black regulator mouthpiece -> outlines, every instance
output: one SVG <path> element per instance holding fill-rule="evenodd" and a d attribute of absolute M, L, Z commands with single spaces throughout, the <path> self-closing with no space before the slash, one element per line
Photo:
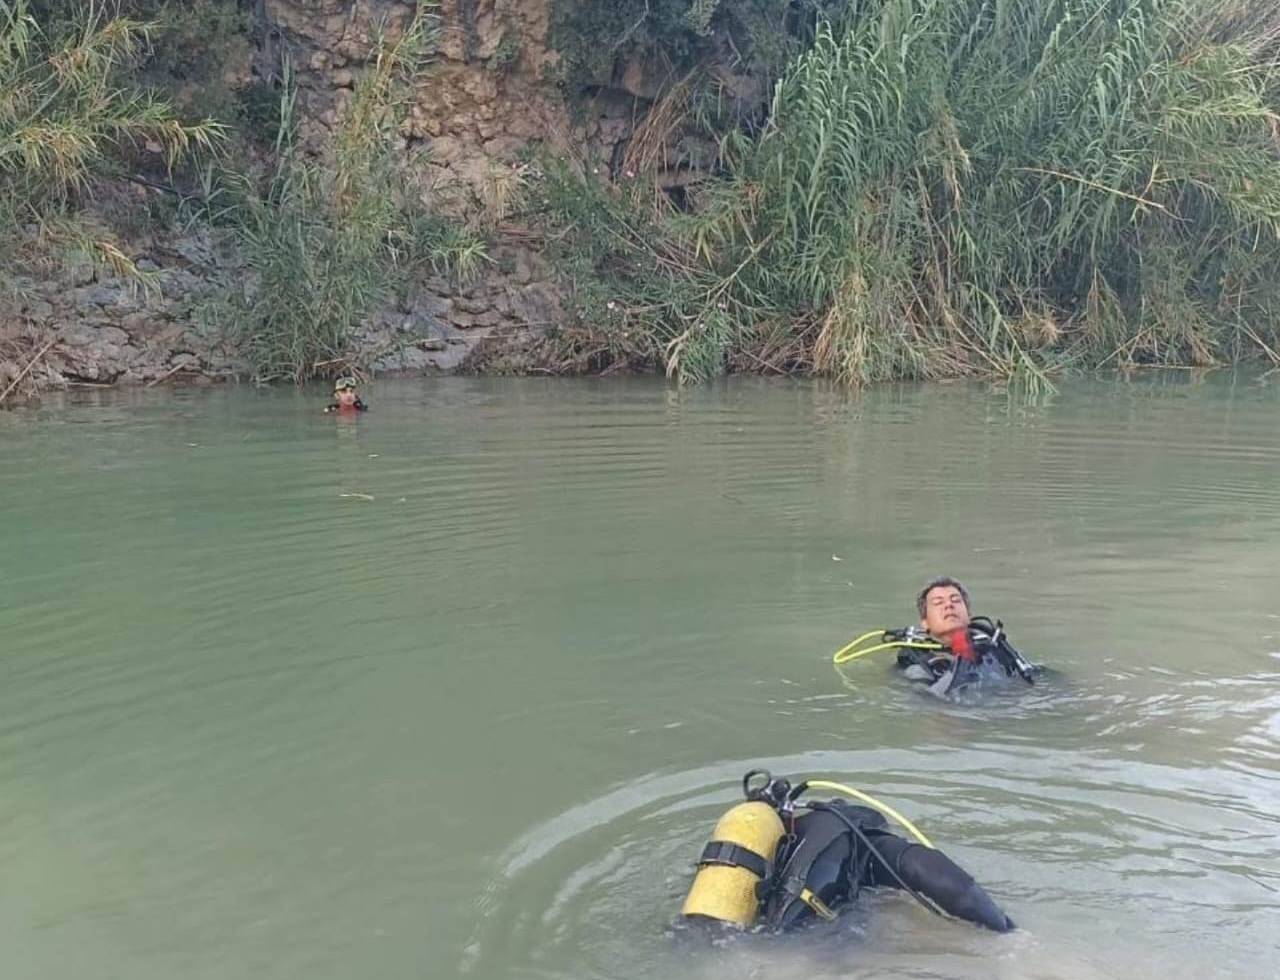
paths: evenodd
<path fill-rule="evenodd" d="M 773 777 L 766 769 L 752 769 L 743 777 L 743 790 L 745 798 L 751 802 L 763 802 L 780 811 L 788 811 L 794 808 L 795 800 L 808 788 L 807 780 L 793 787 L 787 778 Z"/>
<path fill-rule="evenodd" d="M 752 769 L 746 773 L 743 779 L 743 787 L 744 795 L 747 800 L 764 802 L 777 809 L 787 804 L 792 785 L 787 779 L 780 777 L 775 778 L 766 769 Z"/>

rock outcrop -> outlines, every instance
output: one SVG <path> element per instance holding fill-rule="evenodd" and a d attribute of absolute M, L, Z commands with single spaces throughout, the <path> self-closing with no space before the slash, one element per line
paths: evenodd
<path fill-rule="evenodd" d="M 126 280 L 86 261 L 66 263 L 48 280 L 19 275 L 13 278 L 14 296 L 0 325 L 0 392 L 13 385 L 16 392 L 72 385 L 145 384 L 167 381 L 234 377 L 245 369 L 215 323 L 208 323 L 199 315 L 209 297 L 224 289 L 235 260 L 217 254 L 206 234 L 188 234 L 154 238 L 134 245 L 142 250 L 135 260 L 140 277 Z"/>
<path fill-rule="evenodd" d="M 411 372 L 458 369 L 481 342 L 534 338 L 562 320 L 561 286 L 514 214 L 521 189 L 525 155 L 531 151 L 569 152 L 617 169 L 624 164 L 638 123 L 671 82 L 655 64 L 619 64 L 608 85 L 593 85 L 575 112 L 555 79 L 560 57 L 549 45 L 552 0 L 441 0 L 440 43 L 431 68 L 415 88 L 401 132 L 405 172 L 428 205 L 490 231 L 492 260 L 479 280 L 460 289 L 439 278 L 420 283 L 408 299 L 378 312 L 356 330 L 360 359 L 380 371 Z M 130 256 L 149 277 L 142 289 L 87 267 L 65 269 L 55 278 L 21 277 L 14 315 L 0 322 L 0 391 L 8 385 L 42 343 L 54 343 L 25 376 L 39 385 L 149 383 L 198 375 L 217 378 L 243 375 L 246 371 L 217 329 L 198 315 L 211 295 L 240 278 L 234 255 L 217 253 L 205 235 L 188 234 L 127 243 Z M 379 24 L 392 36 L 413 16 L 413 0 L 258 0 L 271 58 L 287 55 L 294 66 L 304 144 L 321 157 L 374 49 Z M 677 155 L 687 161 L 690 148 L 660 145 L 661 158 L 648 161 L 675 186 L 681 179 Z"/>

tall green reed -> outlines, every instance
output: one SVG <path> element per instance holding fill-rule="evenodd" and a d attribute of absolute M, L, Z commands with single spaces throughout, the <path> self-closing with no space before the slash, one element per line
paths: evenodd
<path fill-rule="evenodd" d="M 668 371 L 688 380 L 714 375 L 786 323 L 798 348 L 790 363 L 851 381 L 980 373 L 1036 379 L 1067 364 L 1205 364 L 1277 348 L 1280 173 L 1277 55 L 1280 15 L 1234 0 L 860 0 L 820 27 L 810 49 L 794 61 L 776 86 L 761 136 L 728 133 L 721 146 L 721 173 L 693 191 L 693 211 L 666 221 L 657 251 L 675 258 L 684 275 L 661 303 L 647 303 L 647 327 L 664 349 Z M 650 264 L 649 253 L 637 251 L 636 268 Z"/>

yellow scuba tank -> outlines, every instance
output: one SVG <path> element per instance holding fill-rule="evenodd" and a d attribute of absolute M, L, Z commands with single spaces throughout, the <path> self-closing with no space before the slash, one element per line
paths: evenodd
<path fill-rule="evenodd" d="M 722 816 L 700 858 L 697 872 L 682 909 L 683 916 L 701 916 L 743 926 L 752 926 L 758 914 L 760 899 L 756 891 L 758 883 L 766 878 L 779 842 L 786 832 L 775 806 L 758 799 L 736 805 Z"/>

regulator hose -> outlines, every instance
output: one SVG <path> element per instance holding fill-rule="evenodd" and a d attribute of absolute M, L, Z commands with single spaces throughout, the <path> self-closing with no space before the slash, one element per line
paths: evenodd
<path fill-rule="evenodd" d="M 872 630 L 856 638 L 834 654 L 832 663 L 840 665 L 881 650 L 906 648 L 939 651 L 945 649 L 942 644 L 931 641 L 922 641 L 896 637 L 891 630 Z M 874 637 L 879 637 L 881 641 L 869 647 L 859 648 L 861 644 Z"/>
<path fill-rule="evenodd" d="M 921 844 L 931 849 L 936 849 L 930 840 L 908 819 L 890 806 L 859 790 L 841 783 L 825 780 L 807 780 L 793 794 L 793 798 L 805 789 L 816 789 L 836 792 L 865 803 L 902 827 Z"/>

